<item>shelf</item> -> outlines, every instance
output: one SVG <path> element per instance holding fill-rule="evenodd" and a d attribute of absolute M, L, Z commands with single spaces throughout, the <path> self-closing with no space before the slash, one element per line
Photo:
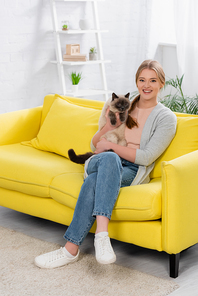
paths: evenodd
<path fill-rule="evenodd" d="M 98 13 L 97 2 L 102 2 L 106 0 L 50 0 L 50 6 L 52 17 L 52 21 L 53 29 L 49 31 L 53 34 L 55 42 L 55 46 L 56 56 L 55 60 L 49 62 L 57 66 L 58 74 L 63 95 L 77 96 L 80 97 L 86 96 L 103 95 L 107 101 L 110 92 L 112 91 L 107 91 L 107 86 L 105 70 L 105 63 L 110 63 L 110 60 L 104 60 L 101 37 L 102 33 L 108 32 L 108 30 L 101 30 L 99 22 Z M 69 2 L 73 2 L 78 3 L 78 6 L 82 6 L 82 3 L 89 2 L 92 7 L 93 18 L 94 22 L 92 28 L 93 29 L 83 30 L 77 27 L 74 29 L 62 30 L 62 27 L 60 27 L 56 7 L 58 2 Z M 99 65 L 99 70 L 102 84 L 101 87 L 104 90 L 96 90 L 92 89 L 86 90 L 80 90 L 76 93 L 67 90 L 65 78 L 65 68 L 72 66 L 86 66 L 93 65 Z M 86 34 L 94 34 L 95 40 L 99 60 L 89 60 L 88 51 L 87 54 L 87 61 L 83 61 L 83 59 L 80 61 L 75 60 L 63 61 L 63 55 L 61 41 L 62 36 L 64 36 L 64 41 L 68 39 L 67 37 L 72 35 L 76 35 L 74 39 L 79 39 L 79 35 Z M 91 70 L 90 73 L 91 76 Z"/>
<path fill-rule="evenodd" d="M 97 2 L 104 1 L 106 0 L 52 0 L 55 2 Z"/>
<path fill-rule="evenodd" d="M 165 43 L 159 43 L 159 46 L 164 46 L 171 47 L 175 47 L 178 45 L 175 43 L 169 43 L 163 42 Z"/>
<path fill-rule="evenodd" d="M 71 35 L 72 34 L 78 34 L 93 33 L 105 33 L 109 31 L 107 30 L 93 30 L 95 29 L 91 30 L 72 30 L 68 29 L 70 30 L 67 30 L 63 31 L 65 30 L 52 31 L 50 32 L 61 34 Z"/>
<path fill-rule="evenodd" d="M 70 90 L 67 91 L 65 95 L 68 96 L 76 97 L 80 97 L 83 96 L 81 97 L 87 96 L 109 94 L 113 92 L 111 90 L 107 90 L 91 89 L 79 89 L 78 92 L 73 92 Z"/>
<path fill-rule="evenodd" d="M 91 61 L 87 60 L 89 61 L 83 61 L 85 62 L 79 61 L 63 61 L 59 64 L 63 65 L 71 66 L 84 65 L 88 65 L 97 64 L 108 63 L 112 62 L 109 60 L 95 60 Z M 51 61 L 51 63 L 56 64 L 58 64 L 58 62 L 56 61 Z"/>

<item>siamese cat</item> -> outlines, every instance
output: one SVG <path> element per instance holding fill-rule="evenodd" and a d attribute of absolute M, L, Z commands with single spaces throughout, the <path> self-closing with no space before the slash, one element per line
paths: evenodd
<path fill-rule="evenodd" d="M 108 107 L 109 107 L 109 111 L 108 116 L 112 125 L 115 126 L 117 122 L 116 114 L 114 113 L 119 113 L 119 118 L 122 124 L 118 127 L 111 131 L 109 131 L 100 138 L 100 139 L 105 138 L 109 141 L 123 146 L 126 146 L 125 133 L 126 122 L 128 114 L 128 112 L 126 112 L 130 107 L 130 102 L 129 97 L 130 93 L 128 93 L 124 96 L 113 93 L 111 98 L 106 102 L 102 110 L 101 115 L 99 119 L 99 131 L 103 128 L 106 123 L 106 112 Z M 71 161 L 76 162 L 74 163 L 84 164 L 87 159 L 93 155 L 95 154 L 91 152 L 89 152 L 84 154 L 76 155 L 75 151 L 73 149 L 69 149 L 68 152 L 69 157 Z M 113 151 L 112 148 L 111 150 L 107 150 L 109 151 Z"/>

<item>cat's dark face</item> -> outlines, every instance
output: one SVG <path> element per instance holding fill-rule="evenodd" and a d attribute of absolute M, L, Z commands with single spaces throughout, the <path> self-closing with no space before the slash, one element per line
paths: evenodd
<path fill-rule="evenodd" d="M 112 100 L 110 104 L 110 110 L 113 112 L 117 112 L 121 113 L 124 112 L 130 108 L 129 92 L 128 94 L 124 96 L 120 95 L 119 96 L 114 93 L 112 95 Z"/>

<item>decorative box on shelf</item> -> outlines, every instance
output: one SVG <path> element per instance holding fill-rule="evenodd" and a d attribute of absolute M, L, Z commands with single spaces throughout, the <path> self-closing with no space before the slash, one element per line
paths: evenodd
<path fill-rule="evenodd" d="M 69 55 L 76 55 L 80 54 L 80 44 L 67 44 L 66 47 L 66 54 Z"/>
<path fill-rule="evenodd" d="M 86 54 L 80 54 L 80 44 L 66 44 L 66 54 L 63 55 L 63 61 L 69 61 L 78 62 L 76 61 L 86 62 L 87 60 Z"/>

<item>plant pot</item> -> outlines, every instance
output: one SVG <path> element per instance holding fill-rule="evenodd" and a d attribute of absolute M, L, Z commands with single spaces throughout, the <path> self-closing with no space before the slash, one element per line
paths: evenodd
<path fill-rule="evenodd" d="M 72 85 L 72 92 L 75 93 L 78 91 L 78 85 Z"/>
<path fill-rule="evenodd" d="M 97 53 L 89 53 L 89 60 L 97 60 Z"/>

